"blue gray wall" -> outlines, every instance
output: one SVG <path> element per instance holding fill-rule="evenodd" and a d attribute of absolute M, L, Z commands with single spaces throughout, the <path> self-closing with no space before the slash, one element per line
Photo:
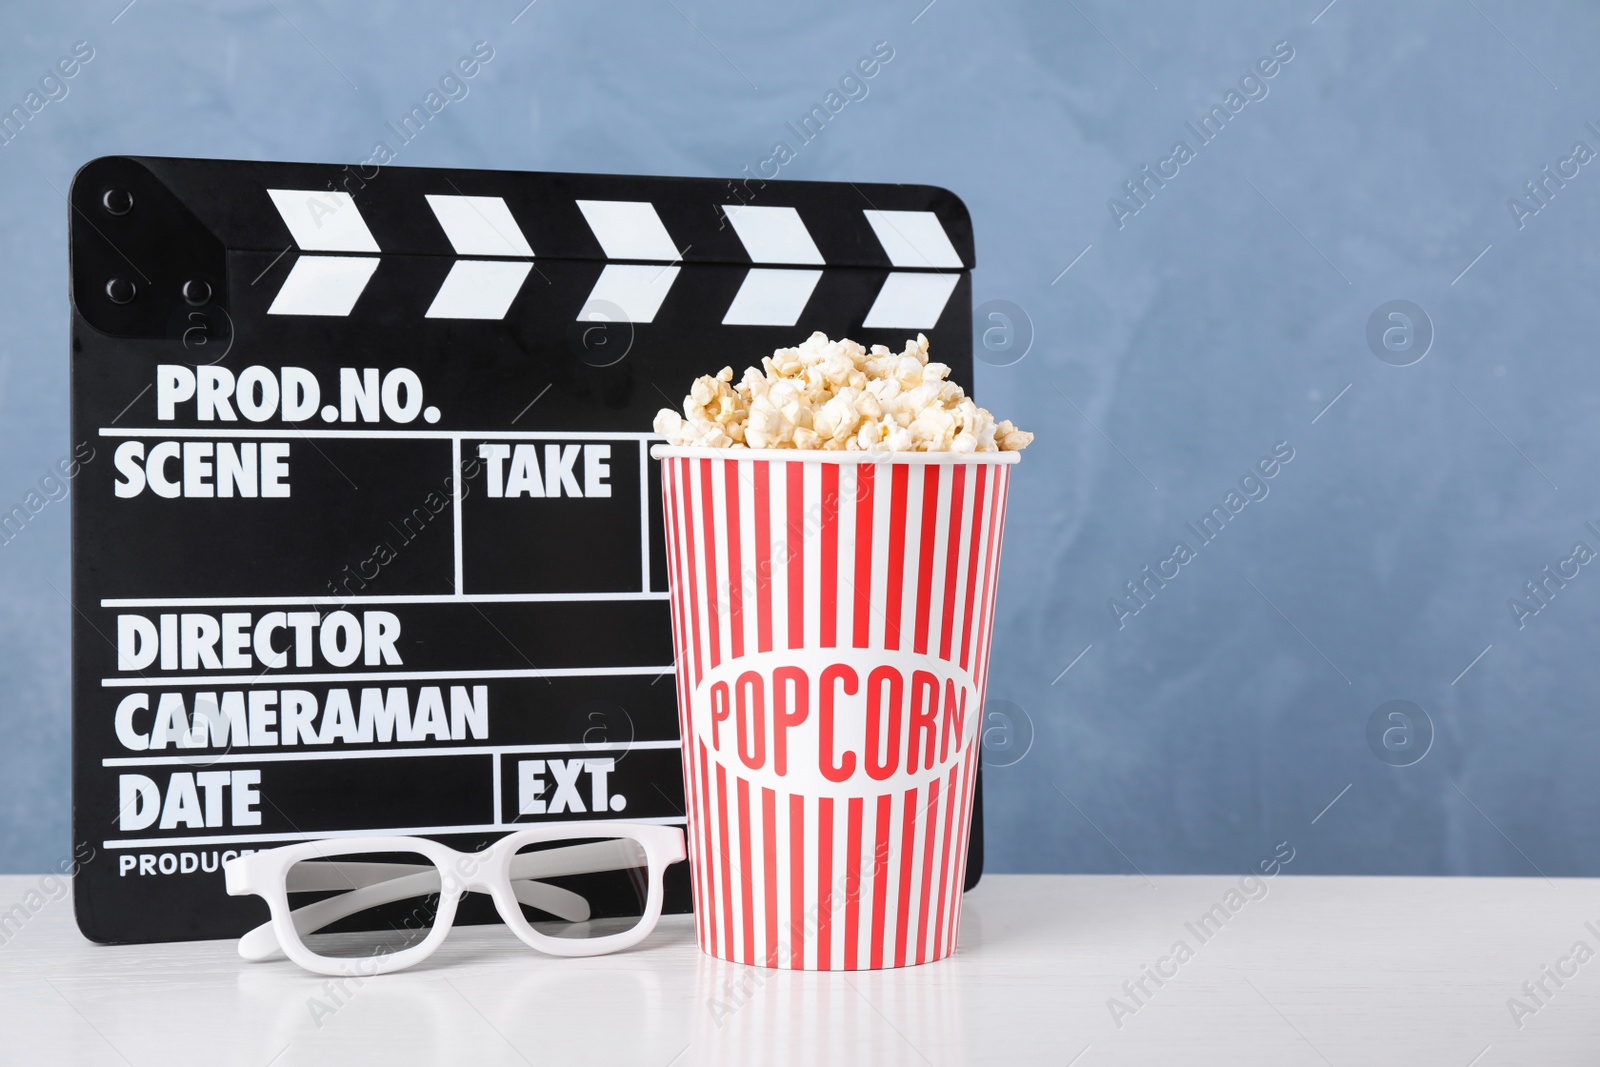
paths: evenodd
<path fill-rule="evenodd" d="M 702 0 L 383 5 L 379 10 L 310 0 L 225 4 L 95 1 L 0 13 L 0 101 L 10 106 L 81 39 L 95 56 L 1 153 L 0 505 L 20 501 L 68 451 L 65 190 L 77 165 L 107 152 L 338 161 L 366 158 L 387 120 L 408 110 L 474 40 L 490 41 L 496 57 L 397 164 L 730 176 L 757 166 L 874 42 L 889 41 L 895 57 L 781 172 L 787 178 L 936 182 L 963 195 L 977 224 L 976 298 L 988 336 L 976 388 L 986 405 L 1039 434 L 1014 482 L 991 687 L 988 821 L 990 870 L 1142 872 L 1239 870 L 1291 841 L 1294 872 L 1600 875 L 1597 700 L 1600 573 L 1573 545 L 1599 550 L 1595 421 L 1600 164 L 1582 165 L 1575 141 L 1600 152 L 1600 79 L 1591 60 L 1600 10 L 1573 3 L 1526 8 L 1501 0 L 1185 4 L 906 2 L 760 5 Z M 0 870 L 45 869 L 68 856 L 67 508 L 55 502 L 0 551 Z M 1548 566 L 1569 576 L 1535 600 L 1524 587 Z M 1208 142 L 1187 125 L 1223 107 Z M 1272 77 L 1240 81 L 1278 46 Z M 1190 528 L 1217 506 L 1213 537 Z"/>

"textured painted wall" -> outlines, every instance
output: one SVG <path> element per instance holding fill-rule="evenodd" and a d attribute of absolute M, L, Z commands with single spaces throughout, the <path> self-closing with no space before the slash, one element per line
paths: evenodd
<path fill-rule="evenodd" d="M 941 183 L 966 198 L 978 230 L 982 401 L 1040 435 L 1014 481 L 991 693 L 987 803 L 990 870 L 1217 871 L 1240 869 L 1292 841 L 1295 872 L 1600 874 L 1595 635 L 1600 608 L 1595 457 L 1596 222 L 1600 220 L 1600 87 L 1588 55 L 1600 11 L 1570 2 L 1529 11 L 1503 0 L 1301 3 L 935 3 L 749 5 L 714 0 L 358 5 L 292 0 L 231 4 L 96 1 L 0 13 L 0 103 L 17 103 L 83 40 L 94 54 L 0 151 L 0 226 L 7 237 L 0 302 L 0 505 L 22 501 L 67 453 L 65 192 L 79 164 L 105 153 L 359 161 L 476 40 L 491 42 L 495 59 L 395 160 L 397 164 L 734 176 L 789 142 L 783 177 Z M 68 857 L 67 501 L 52 501 L 0 553 L 0 870 L 44 869 Z M 806 145 L 786 129 L 881 40 L 895 57 Z"/>

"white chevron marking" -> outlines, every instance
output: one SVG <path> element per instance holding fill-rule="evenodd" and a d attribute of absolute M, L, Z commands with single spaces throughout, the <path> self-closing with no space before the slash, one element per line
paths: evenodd
<path fill-rule="evenodd" d="M 297 246 L 303 251 L 378 253 L 380 249 L 349 193 L 340 191 L 268 189 L 268 193 Z"/>
<path fill-rule="evenodd" d="M 673 262 L 679 258 L 680 253 L 650 202 L 636 201 L 577 200 L 577 204 L 608 259 Z"/>
<path fill-rule="evenodd" d="M 649 265 L 607 264 L 577 317 L 578 321 L 626 321 L 634 323 L 651 323 L 678 274 L 680 268 L 676 266 L 661 267 Z"/>
<path fill-rule="evenodd" d="M 749 272 L 721 322 L 725 325 L 752 325 L 793 326 L 798 321 L 823 273 L 818 270 L 794 270 L 753 268 Z"/>
<path fill-rule="evenodd" d="M 426 313 L 425 318 L 444 319 L 498 320 L 503 319 L 531 270 L 533 264 L 528 261 L 486 260 L 459 260 L 454 264 Z"/>
<path fill-rule="evenodd" d="M 379 258 L 371 257 L 301 255 L 297 260 L 268 310 L 268 315 L 348 316 L 379 263 Z"/>
<path fill-rule="evenodd" d="M 723 210 L 753 262 L 760 264 L 793 264 L 822 265 L 825 261 L 794 207 L 724 205 Z"/>
<path fill-rule="evenodd" d="M 961 268 L 965 266 L 936 215 L 929 211 L 892 211 L 864 210 L 864 214 L 894 267 L 907 268 Z"/>
<path fill-rule="evenodd" d="M 534 253 L 502 198 L 489 196 L 430 195 L 425 197 L 457 254 L 469 256 L 518 256 L 533 257 Z"/>
<path fill-rule="evenodd" d="M 930 329 L 935 326 L 959 279 L 959 275 L 916 272 L 897 272 L 889 274 L 863 324 L 865 328 Z"/>

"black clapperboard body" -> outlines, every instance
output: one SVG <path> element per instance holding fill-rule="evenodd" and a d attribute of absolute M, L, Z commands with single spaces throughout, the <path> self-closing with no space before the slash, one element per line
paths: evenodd
<path fill-rule="evenodd" d="M 654 412 L 679 405 L 692 378 L 730 364 L 738 370 L 816 330 L 897 349 L 921 330 L 961 385 L 971 387 L 971 220 L 955 195 L 930 186 L 724 180 L 113 157 L 86 164 L 70 191 L 73 444 L 85 443 L 72 517 L 73 838 L 97 850 L 74 884 L 78 925 L 96 942 L 140 942 L 237 936 L 266 917 L 261 900 L 225 896 L 220 864 L 239 851 L 364 830 L 429 836 L 461 849 L 478 849 L 519 824 L 549 820 L 624 819 L 682 824 L 684 808 L 658 471 L 647 455 Z M 691 907 L 686 863 L 669 873 L 668 910 Z M 969 886 L 982 868 L 981 816 L 973 820 Z M 461 921 L 493 917 L 469 897 Z"/>

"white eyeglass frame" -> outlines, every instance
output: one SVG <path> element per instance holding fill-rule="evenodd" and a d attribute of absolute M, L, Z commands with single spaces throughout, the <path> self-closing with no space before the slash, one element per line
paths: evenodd
<path fill-rule="evenodd" d="M 224 865 L 226 890 L 231 896 L 258 895 L 267 901 L 272 919 L 246 934 L 239 942 L 240 955 L 249 960 L 264 960 L 280 952 L 306 970 L 333 976 L 382 974 L 413 966 L 430 956 L 449 934 L 461 896 L 468 891 L 489 894 L 504 923 L 529 947 L 554 956 L 590 956 L 623 950 L 640 942 L 654 930 L 662 910 L 664 869 L 686 858 L 683 830 L 675 826 L 604 821 L 537 825 L 512 832 L 480 852 L 463 852 L 423 837 L 364 836 L 310 841 L 236 857 Z M 626 931 L 590 938 L 560 938 L 535 930 L 520 910 L 519 887 L 529 903 L 574 922 L 588 919 L 588 905 L 581 896 L 538 879 L 630 868 L 614 845 L 605 839 L 634 842 L 645 852 L 649 891 L 638 925 Z M 431 928 L 419 943 L 398 950 L 354 957 L 327 957 L 312 951 L 301 938 L 345 917 L 381 904 L 437 892 L 440 898 Z M 434 873 L 415 865 L 392 864 L 407 873 L 377 878 L 338 895 L 295 908 L 289 902 L 288 875 L 298 862 L 370 854 L 415 854 L 431 862 Z M 599 838 L 598 842 L 518 856 L 518 851 L 531 844 Z M 514 880 L 512 862 L 519 861 Z"/>

